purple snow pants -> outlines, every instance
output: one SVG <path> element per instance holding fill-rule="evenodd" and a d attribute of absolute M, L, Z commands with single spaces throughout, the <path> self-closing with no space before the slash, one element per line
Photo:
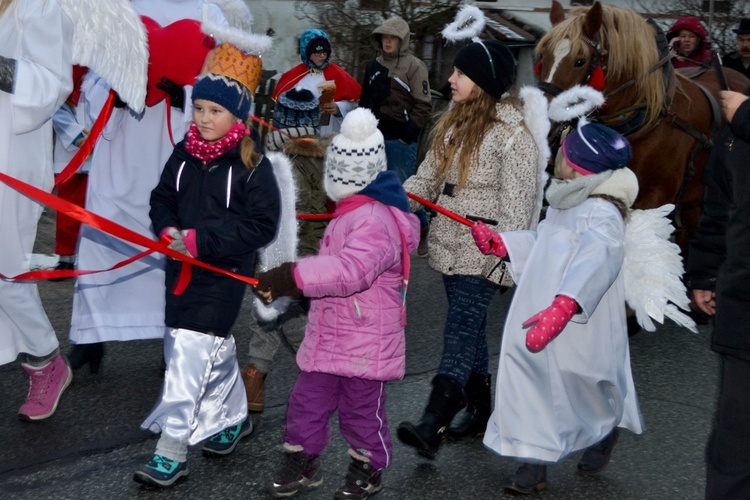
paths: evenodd
<path fill-rule="evenodd" d="M 299 376 L 290 396 L 286 421 L 286 434 L 285 439 L 287 444 L 302 446 L 305 452 L 312 455 L 322 454 L 330 438 L 330 418 L 334 411 L 338 408 L 340 432 L 355 453 L 369 458 L 371 465 L 377 470 L 389 467 L 391 459 L 392 446 L 388 430 L 385 409 L 386 396 L 385 389 L 386 382 L 346 377 L 316 372 L 302 372 Z"/>

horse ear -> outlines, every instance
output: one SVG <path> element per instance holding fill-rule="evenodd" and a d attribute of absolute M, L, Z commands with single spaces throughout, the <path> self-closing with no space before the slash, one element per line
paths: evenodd
<path fill-rule="evenodd" d="M 556 0 L 552 0 L 552 5 L 550 11 L 550 21 L 552 26 L 554 26 L 565 20 L 565 12 L 563 7 L 561 3 Z"/>
<path fill-rule="evenodd" d="M 591 40 L 595 40 L 602 24 L 602 7 L 600 2 L 596 1 L 587 11 L 583 23 L 582 28 L 583 34 Z"/>

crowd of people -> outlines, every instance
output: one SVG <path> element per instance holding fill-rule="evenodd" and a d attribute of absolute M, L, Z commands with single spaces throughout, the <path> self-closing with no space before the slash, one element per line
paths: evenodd
<path fill-rule="evenodd" d="M 330 418 L 335 411 L 352 460 L 335 498 L 368 498 L 382 489 L 393 451 L 385 405 L 388 383 L 404 377 L 406 300 L 412 254 L 423 245 L 431 268 L 441 274 L 447 300 L 441 360 L 419 421 L 398 423 L 397 439 L 428 459 L 435 459 L 446 434 L 458 439 L 482 437 L 488 449 L 522 463 L 504 488 L 525 495 L 547 487 L 546 466 L 580 450 L 579 475 L 598 475 L 606 468 L 622 428 L 638 434 L 644 430 L 630 366 L 624 294 L 625 233 L 639 181 L 627 167 L 633 153 L 627 139 L 607 126 L 584 121 L 564 139 L 554 162 L 554 179 L 544 184 L 545 149 L 533 133 L 547 116 L 525 112 L 530 103 L 517 91 L 517 62 L 509 46 L 499 41 L 474 39 L 457 51 L 449 83 L 451 103 L 435 122 L 426 158 L 417 166 L 417 146 L 431 116 L 431 92 L 426 64 L 410 52 L 410 25 L 398 16 L 387 19 L 371 33 L 377 55 L 367 66 L 361 83 L 335 62 L 329 34 L 315 27 L 300 34 L 300 64 L 281 75 L 274 94 L 273 130 L 262 139 L 249 117 L 265 42 L 232 26 L 218 6 L 197 0 L 133 0 L 131 9 L 160 26 L 202 21 L 218 40 L 187 86 L 164 78 L 156 85 L 166 95 L 141 112 L 119 99 L 85 169 L 58 187 L 58 195 L 164 245 L 166 254 L 150 255 L 114 271 L 76 276 L 68 356 L 63 354 L 33 282 L 6 279 L 27 271 L 42 206 L 1 183 L 3 253 L 0 262 L 0 364 L 21 360 L 31 388 L 17 415 L 23 420 L 42 421 L 53 415 L 76 369 L 101 370 L 105 342 L 163 338 L 164 382 L 160 398 L 141 426 L 160 435 L 153 456 L 133 474 L 137 482 L 166 489 L 188 474 L 187 447 L 200 444 L 206 457 L 228 456 L 253 429 L 252 413 L 264 410 L 264 382 L 282 341 L 294 348 L 300 373 L 289 399 L 283 438 L 283 466 L 265 485 L 271 496 L 284 497 L 320 487 Z M 705 211 L 688 256 L 687 277 L 697 308 L 716 318 L 713 348 L 722 356 L 722 385 L 708 450 L 707 498 L 750 498 L 748 436 L 750 364 L 744 302 L 746 262 L 743 156 L 750 146 L 750 103 L 743 93 L 723 92 L 722 107 L 726 121 L 709 159 Z M 46 190 L 53 188 L 53 125 L 56 132 L 55 160 L 61 165 L 84 141 L 113 86 L 103 76 L 73 68 L 71 20 L 56 0 L 0 0 L 0 147 L 0 172 Z M 92 227 L 60 216 L 59 269 L 108 269 L 140 252 L 140 248 Z M 696 18 L 681 18 L 668 32 L 675 67 L 705 65 L 711 58 L 705 30 Z M 516 288 L 504 328 L 493 401 L 487 342 L 487 313 L 494 295 Z M 747 75 L 750 70 L 750 19 L 743 19 L 736 30 L 738 50 L 724 58 L 726 65 Z M 251 277 L 257 279 L 250 332 L 232 331 Z M 470 229 L 445 216 L 429 221 L 424 206 L 406 195 L 412 193 L 474 222 Z M 250 335 L 248 366 L 241 370 L 233 335 Z M 297 214 L 327 215 L 325 219 L 293 222 L 295 236 L 287 238 L 280 228 Z M 549 206 L 540 222 L 542 192 Z"/>

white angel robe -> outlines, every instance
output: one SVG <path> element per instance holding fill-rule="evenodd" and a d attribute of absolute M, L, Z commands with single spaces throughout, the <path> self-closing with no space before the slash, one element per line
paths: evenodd
<path fill-rule="evenodd" d="M 631 371 L 624 305 L 625 301 L 622 267 L 624 256 L 625 223 L 614 205 L 599 198 L 589 198 L 577 207 L 566 210 L 550 209 L 536 231 L 503 232 L 502 237 L 507 247 L 512 275 L 518 285 L 506 321 L 500 353 L 495 406 L 484 439 L 484 444 L 501 455 L 525 459 L 555 462 L 572 452 L 585 448 L 601 440 L 616 426 L 641 434 L 643 427 Z M 525 346 L 526 330 L 521 324 L 550 305 L 558 293 L 574 298 L 582 309 L 556 338 L 538 353 L 531 353 Z"/>
<path fill-rule="evenodd" d="M 153 107 L 147 108 L 142 115 L 135 115 L 129 108 L 115 109 L 94 150 L 87 191 L 86 206 L 89 210 L 154 239 L 149 214 L 150 193 L 158 183 L 162 169 L 173 149 L 167 129 L 166 104 L 163 100 Z M 70 337 L 73 343 L 91 343 L 103 341 L 163 338 L 166 331 L 164 322 L 165 292 L 163 255 L 151 255 L 115 271 L 78 277 L 75 287 Z M 144 250 L 83 224 L 78 249 L 78 268 L 86 270 L 105 269 Z M 134 0 L 133 7 L 139 14 L 149 17 L 163 27 L 181 19 L 204 20 L 219 24 L 227 24 L 217 5 L 206 5 L 200 0 Z M 91 105 L 91 110 L 100 110 L 109 88 L 103 81 L 88 77 L 84 80 L 83 96 Z M 182 140 L 192 117 L 172 107 L 171 112 L 172 136 L 175 142 Z M 186 109 L 190 102 L 190 88 L 186 88 Z"/>
<path fill-rule="evenodd" d="M 11 95 L 0 90 L 0 171 L 45 190 L 51 190 L 53 183 L 52 150 L 53 141 L 51 117 L 72 90 L 71 42 L 73 29 L 71 21 L 63 12 L 56 0 L 15 0 L 0 16 L 0 55 L 17 60 L 14 91 Z M 46 356 L 58 347 L 58 341 L 43 308 L 36 284 L 32 282 L 9 282 L 0 280 L 0 364 L 13 362 L 21 352 L 37 356 Z M 11 276 L 28 271 L 38 223 L 43 207 L 0 182 L 0 273 Z"/>

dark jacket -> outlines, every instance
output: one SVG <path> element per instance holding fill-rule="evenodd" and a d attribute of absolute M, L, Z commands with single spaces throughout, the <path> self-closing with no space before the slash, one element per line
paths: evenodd
<path fill-rule="evenodd" d="M 722 58 L 723 67 L 732 69 L 741 73 L 746 77 L 750 78 L 750 65 L 746 69 L 742 62 L 742 60 L 738 51 L 735 51 L 728 54 Z"/>
<path fill-rule="evenodd" d="M 750 330 L 747 326 L 750 321 L 750 195 L 750 171 L 747 161 L 750 156 L 750 99 L 736 111 L 731 124 L 725 126 L 715 141 L 707 167 L 705 181 L 704 210 L 689 250 L 687 269 L 688 284 L 691 289 L 716 290 L 716 312 L 712 348 L 719 353 L 750 360 Z"/>
<path fill-rule="evenodd" d="M 385 21 L 373 31 L 371 39 L 376 50 L 382 50 L 381 38 L 384 34 L 398 37 L 401 41 L 398 54 L 392 55 L 381 54 L 368 64 L 365 71 L 359 105 L 371 110 L 379 121 L 378 127 L 386 140 L 401 140 L 409 144 L 416 141 L 430 116 L 432 105 L 427 66 L 421 60 L 409 52 L 410 36 L 409 25 L 402 19 L 396 16 Z"/>
<path fill-rule="evenodd" d="M 275 236 L 280 214 L 280 196 L 270 161 L 265 158 L 252 170 L 247 169 L 240 159 L 239 146 L 206 165 L 186 152 L 182 141 L 176 147 L 166 164 L 157 187 L 152 191 L 150 216 L 157 236 L 166 227 L 172 226 L 182 229 L 196 229 L 197 259 L 214 266 L 248 276 L 252 275 L 255 265 L 257 250 L 270 242 Z M 246 286 L 243 282 L 193 265 L 191 283 L 180 296 L 172 294 L 182 266 L 180 261 L 168 259 L 166 269 L 166 325 L 173 328 L 184 328 L 223 337 L 227 336 L 238 314 Z"/>

